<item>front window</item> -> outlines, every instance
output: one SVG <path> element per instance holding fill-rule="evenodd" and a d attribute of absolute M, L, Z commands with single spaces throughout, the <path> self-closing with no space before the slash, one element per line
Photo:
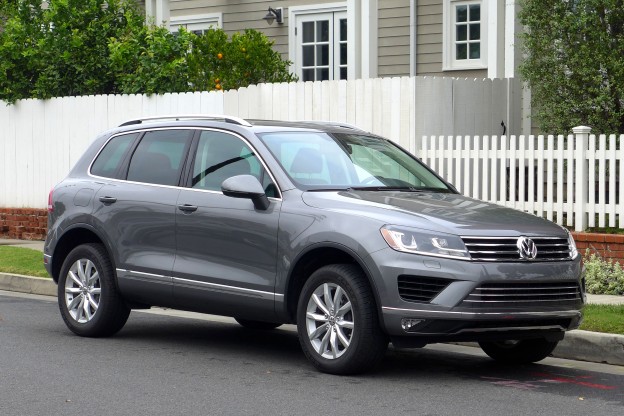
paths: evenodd
<path fill-rule="evenodd" d="M 410 190 L 425 190 L 443 192 L 451 192 L 447 185 L 426 167 L 410 155 L 389 141 L 378 137 L 359 134 L 296 132 L 261 133 L 260 138 L 267 146 L 286 172 L 299 188 L 304 190 L 347 189 L 382 190 L 387 189 Z"/>

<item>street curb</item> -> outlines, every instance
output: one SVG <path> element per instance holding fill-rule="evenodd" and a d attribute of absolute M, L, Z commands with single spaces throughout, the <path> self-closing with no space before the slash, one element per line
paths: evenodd
<path fill-rule="evenodd" d="M 558 345 L 552 354 L 553 357 L 604 363 L 624 366 L 624 335 L 599 333 L 581 330 L 574 330 L 566 333 L 565 337 Z"/>
<path fill-rule="evenodd" d="M 610 364 L 624 366 L 624 336 L 622 335 L 600 333 L 580 330 L 573 330 L 566 333 L 564 340 L 560 341 L 552 356 L 558 358 Z M 57 296 L 57 286 L 52 279 L 4 273 L 0 273 L 0 290 L 12 291 L 40 295 Z M 477 343 L 458 343 L 458 344 L 478 347 Z"/>
<path fill-rule="evenodd" d="M 0 290 L 12 291 L 32 294 L 52 296 L 57 297 L 57 286 L 51 278 L 44 278 L 4 273 L 0 273 Z"/>

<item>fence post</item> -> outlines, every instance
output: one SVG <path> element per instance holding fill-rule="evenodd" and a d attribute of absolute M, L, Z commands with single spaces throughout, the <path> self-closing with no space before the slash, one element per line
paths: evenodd
<path fill-rule="evenodd" d="M 586 126 L 579 126 L 572 129 L 575 136 L 575 147 L 574 151 L 575 165 L 574 183 L 575 191 L 575 222 L 574 220 L 575 231 L 584 231 L 588 225 L 588 216 L 587 212 L 588 198 L 588 170 L 587 151 L 589 139 L 589 135 L 591 132 L 591 128 Z"/>

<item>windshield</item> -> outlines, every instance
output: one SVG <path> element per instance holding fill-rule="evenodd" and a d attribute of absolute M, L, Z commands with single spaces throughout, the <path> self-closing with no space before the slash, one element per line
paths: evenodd
<path fill-rule="evenodd" d="M 359 134 L 308 132 L 271 132 L 258 135 L 267 146 L 292 180 L 300 189 L 309 190 L 347 189 L 386 190 L 390 189 L 416 191 L 452 192 L 448 186 L 419 161 L 389 141 L 378 137 Z"/>

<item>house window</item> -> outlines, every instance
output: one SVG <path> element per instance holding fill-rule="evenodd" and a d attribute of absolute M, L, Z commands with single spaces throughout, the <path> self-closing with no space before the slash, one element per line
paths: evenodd
<path fill-rule="evenodd" d="M 184 27 L 188 31 L 200 35 L 211 29 L 222 27 L 222 17 L 221 13 L 213 13 L 209 14 L 170 17 L 170 31 L 174 33 L 177 32 L 180 27 Z"/>
<path fill-rule="evenodd" d="M 332 7 L 322 13 L 318 12 L 318 8 L 308 8 L 297 10 L 294 6 L 291 10 L 291 15 L 295 22 L 294 37 L 294 42 L 291 48 L 291 57 L 294 56 L 295 71 L 302 81 L 313 81 L 347 79 L 348 67 L 347 18 L 346 7 Z"/>
<path fill-rule="evenodd" d="M 479 69 L 487 68 L 487 11 L 482 1 L 470 1 L 446 0 L 444 4 L 444 58 L 443 66 L 445 70 Z"/>

